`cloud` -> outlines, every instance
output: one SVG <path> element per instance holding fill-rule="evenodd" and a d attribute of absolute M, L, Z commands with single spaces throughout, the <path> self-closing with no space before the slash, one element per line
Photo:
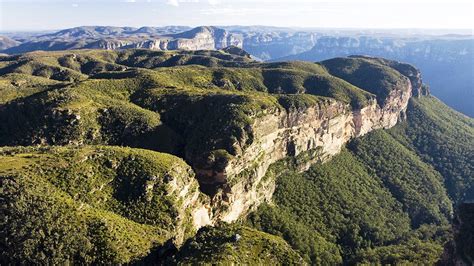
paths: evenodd
<path fill-rule="evenodd" d="M 220 1 L 218 0 L 208 0 L 208 3 L 211 5 L 216 5 L 220 4 Z"/>
<path fill-rule="evenodd" d="M 166 0 L 166 4 L 169 5 L 177 7 L 179 7 L 181 3 L 198 3 L 201 1 L 199 0 Z M 216 0 L 209 0 L 212 1 L 218 1 Z"/>
<path fill-rule="evenodd" d="M 75 3 L 73 3 L 70 5 L 74 8 L 80 7 L 79 6 L 79 4 Z"/>
<path fill-rule="evenodd" d="M 166 3 L 168 5 L 174 6 L 177 7 L 179 6 L 179 1 L 177 0 L 167 0 Z"/>
<path fill-rule="evenodd" d="M 135 0 L 124 0 L 124 2 L 129 3 L 134 3 L 137 1 Z"/>
<path fill-rule="evenodd" d="M 259 15 L 263 15 L 267 13 L 269 9 L 263 8 L 239 8 L 219 7 L 211 7 L 213 8 L 209 8 L 200 10 L 201 15 L 209 15 L 213 16 L 217 15 L 230 16 L 238 16 Z"/>

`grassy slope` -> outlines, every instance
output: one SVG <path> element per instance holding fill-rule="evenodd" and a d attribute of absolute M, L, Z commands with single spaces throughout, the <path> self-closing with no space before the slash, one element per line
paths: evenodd
<path fill-rule="evenodd" d="M 389 65 L 388 62 L 376 59 L 359 57 L 352 57 L 348 58 L 337 58 L 326 60 L 320 63 L 333 75 L 343 79 L 350 83 L 376 95 L 378 102 L 383 104 L 385 100 L 392 90 L 397 87 L 406 87 L 408 83 L 407 79 L 396 70 Z"/>
<path fill-rule="evenodd" d="M 175 261 L 179 264 L 233 264 L 260 265 L 289 265 L 302 264 L 304 261 L 284 240 L 279 237 L 262 232 L 246 227 L 235 225 L 222 224 L 215 227 L 207 227 L 200 229 L 196 236 L 187 241 L 176 256 Z"/>
<path fill-rule="evenodd" d="M 168 155 L 149 151 L 125 148 L 87 146 L 82 148 L 66 147 L 38 148 L 1 148 L 0 153 L 0 173 L 2 185 L 2 205 L 7 207 L 2 227 L 6 237 L 2 242 L 2 261 L 7 262 L 58 263 L 72 262 L 101 263 L 123 263 L 135 260 L 146 255 L 150 249 L 165 242 L 176 233 L 180 203 L 176 195 L 167 193 L 170 180 L 177 180 L 177 184 L 194 183 L 194 189 L 197 189 L 197 183 L 190 174 L 190 169 L 181 159 Z"/>
<path fill-rule="evenodd" d="M 422 97 L 424 98 L 411 100 L 407 112 L 409 119 L 395 128 L 389 131 L 392 136 L 419 155 L 422 160 L 431 165 L 443 176 L 445 186 L 451 199 L 456 203 L 474 199 L 474 166 L 472 162 L 474 161 L 474 120 L 455 111 L 444 104 L 434 97 Z"/>

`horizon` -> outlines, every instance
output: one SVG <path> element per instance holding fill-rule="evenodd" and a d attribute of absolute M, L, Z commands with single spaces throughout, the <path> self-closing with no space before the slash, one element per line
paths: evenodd
<path fill-rule="evenodd" d="M 51 31 L 82 26 L 92 26 L 101 25 L 139 27 L 146 25 L 153 27 L 161 27 L 167 25 L 180 25 L 192 27 L 204 25 L 227 26 L 255 26 L 312 29 L 357 29 L 379 30 L 388 29 L 453 30 L 474 30 L 474 5 L 470 1 L 464 0 L 453 2 L 442 0 L 431 1 L 423 0 L 410 1 L 406 0 L 399 1 L 387 0 L 380 1 L 368 0 L 358 2 L 347 0 L 338 0 L 334 2 L 299 0 L 294 1 L 286 0 L 273 1 L 263 0 L 149 0 L 102 0 L 98 1 L 84 0 L 57 0 L 53 1 L 39 0 L 0 0 L 0 32 Z M 448 16 L 449 20 L 439 19 Z"/>
<path fill-rule="evenodd" d="M 27 33 L 38 34 L 45 33 L 43 34 L 53 33 L 64 30 L 86 27 L 107 27 L 130 28 L 138 29 L 148 27 L 154 28 L 173 27 L 187 27 L 191 29 L 199 27 L 205 27 L 228 28 L 232 27 L 253 28 L 273 28 L 277 30 L 311 31 L 341 31 L 352 32 L 375 31 L 371 33 L 384 33 L 396 35 L 407 31 L 406 34 L 419 35 L 425 34 L 428 35 L 439 35 L 437 36 L 449 35 L 474 36 L 474 29 L 466 28 L 375 28 L 353 27 L 297 27 L 285 26 L 263 25 L 179 25 L 175 24 L 155 25 L 130 26 L 128 25 L 101 25 L 93 24 L 85 25 L 80 25 L 69 27 L 45 29 L 31 29 L 5 30 L 0 28 L 0 33 L 3 34 Z"/>

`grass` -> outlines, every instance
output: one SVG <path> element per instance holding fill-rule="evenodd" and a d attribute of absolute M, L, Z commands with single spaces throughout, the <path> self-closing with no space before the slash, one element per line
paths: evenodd
<path fill-rule="evenodd" d="M 0 149 L 0 174 L 4 188 L 1 195 L 10 207 L 6 215 L 8 223 L 4 224 L 9 235 L 9 248 L 3 250 L 3 258 L 10 262 L 27 260 L 33 263 L 48 262 L 124 263 L 134 261 L 148 254 L 151 248 L 161 245 L 167 240 L 185 230 L 181 227 L 191 222 L 190 214 L 182 210 L 183 199 L 178 190 L 189 185 L 189 193 L 184 197 L 193 197 L 192 193 L 199 193 L 197 182 L 191 174 L 191 169 L 182 160 L 170 155 L 137 149 L 110 147 L 85 146 L 85 147 L 4 148 Z"/>
<path fill-rule="evenodd" d="M 254 229 L 242 226 L 222 224 L 216 227 L 206 227 L 201 229 L 195 237 L 187 241 L 175 258 L 175 262 L 179 264 L 230 264 L 271 264 L 284 265 L 301 264 L 305 263 L 302 259 L 284 240 L 279 237 L 258 231 Z"/>

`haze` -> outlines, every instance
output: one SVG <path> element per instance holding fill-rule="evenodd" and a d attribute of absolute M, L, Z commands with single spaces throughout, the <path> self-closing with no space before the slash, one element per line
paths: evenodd
<path fill-rule="evenodd" d="M 19 0 L 11 1 L 0 0 L 0 31 L 39 30 L 60 29 L 82 25 L 140 26 L 185 25 L 189 26 L 206 25 L 263 25 L 297 27 L 341 28 L 401 28 L 474 29 L 474 10 L 472 1 L 427 1 L 423 0 L 409 1 L 332 1 L 282 0 L 278 1 L 260 0 L 255 1 L 245 0 L 105 0 L 98 1 L 84 0 L 71 1 L 61 0 L 54 1 L 35 0 Z"/>

